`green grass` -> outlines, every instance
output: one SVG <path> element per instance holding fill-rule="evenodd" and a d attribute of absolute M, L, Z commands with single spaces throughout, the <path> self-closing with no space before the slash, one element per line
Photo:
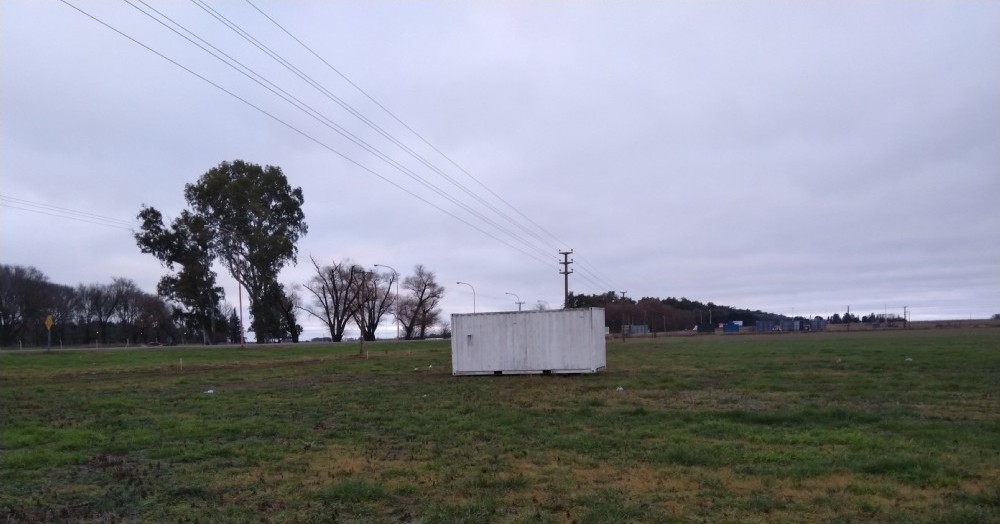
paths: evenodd
<path fill-rule="evenodd" d="M 64 352 L 0 355 L 0 521 L 321 522 L 1000 522 L 1000 329 L 965 329 L 910 332 L 682 337 L 608 342 L 608 370 L 591 376 L 452 377 L 447 343 L 370 344 L 370 359 L 359 359 L 352 345 Z"/>

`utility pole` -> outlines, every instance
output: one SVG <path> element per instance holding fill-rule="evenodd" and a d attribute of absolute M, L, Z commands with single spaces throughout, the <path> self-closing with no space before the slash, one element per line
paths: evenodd
<path fill-rule="evenodd" d="M 624 341 L 626 337 L 625 320 L 625 309 L 626 308 L 622 307 L 622 313 L 621 328 L 622 340 Z M 622 298 L 622 302 L 624 303 L 625 296 L 628 291 L 620 291 Z"/>
<path fill-rule="evenodd" d="M 524 302 L 520 300 L 519 296 L 517 294 L 509 292 L 504 293 L 508 295 L 514 296 L 516 300 L 515 303 L 518 307 L 518 311 L 521 312 Z"/>
<path fill-rule="evenodd" d="M 558 253 L 564 257 L 564 259 L 560 264 L 563 265 L 563 270 L 560 271 L 560 274 L 564 275 L 564 309 L 569 308 L 569 300 L 568 277 L 573 271 L 569 269 L 569 264 L 571 264 L 575 261 L 568 259 L 568 256 L 573 253 L 572 249 L 565 252 L 561 251 Z"/>

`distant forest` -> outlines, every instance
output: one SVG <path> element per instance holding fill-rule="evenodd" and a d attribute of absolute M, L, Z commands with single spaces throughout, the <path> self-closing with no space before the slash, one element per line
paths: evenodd
<path fill-rule="evenodd" d="M 46 317 L 52 316 L 52 345 L 123 344 L 173 344 L 186 341 L 213 344 L 239 341 L 239 321 L 233 306 L 218 302 L 210 308 L 211 316 L 207 320 L 176 302 L 139 290 L 134 282 L 125 278 L 114 278 L 110 283 L 80 284 L 75 287 L 53 283 L 37 268 L 0 264 L 0 346 L 44 346 L 47 341 Z M 605 309 L 606 324 L 611 333 L 622 333 L 622 326 L 647 326 L 649 331 L 660 332 L 700 329 L 707 330 L 726 322 L 740 321 L 748 327 L 760 321 L 777 321 L 791 318 L 783 315 L 681 298 L 644 297 L 638 300 L 608 292 L 594 295 L 570 293 L 567 306 L 571 308 L 601 307 Z M 830 323 L 878 322 L 895 319 L 873 313 L 861 316 L 846 313 L 825 318 Z M 424 327 L 420 327 L 404 338 L 425 338 Z M 380 313 L 372 320 L 371 341 L 381 318 Z M 331 274 L 331 268 L 316 266 L 320 275 Z M 436 313 L 424 324 L 430 325 L 439 320 Z M 413 277 L 407 277 L 405 288 L 409 290 Z M 433 284 L 434 273 L 425 271 Z M 295 306 L 309 312 L 309 306 Z M 417 274 L 425 270 L 418 266 Z M 295 304 L 302 303 L 296 296 Z"/>
<path fill-rule="evenodd" d="M 644 325 L 654 332 L 690 330 L 698 326 L 704 327 L 734 321 L 741 321 L 750 327 L 760 320 L 781 320 L 789 317 L 778 314 L 714 304 L 681 298 L 670 297 L 663 299 L 652 297 L 644 297 L 638 300 L 620 296 L 614 292 L 593 295 L 569 293 L 568 306 L 573 308 L 600 307 L 605 309 L 606 323 L 612 333 L 620 333 L 623 325 Z"/>
<path fill-rule="evenodd" d="M 0 264 L 0 346 L 24 346 L 45 347 L 48 341 L 46 319 L 51 318 L 51 342 L 53 346 L 100 344 L 164 344 L 188 341 L 217 343 L 239 341 L 238 321 L 233 307 L 221 306 L 214 310 L 215 334 L 212 340 L 207 340 L 208 334 L 198 330 L 198 319 L 158 296 L 141 291 L 133 280 L 114 277 L 110 283 L 79 284 L 74 286 L 52 283 L 38 268 Z"/>

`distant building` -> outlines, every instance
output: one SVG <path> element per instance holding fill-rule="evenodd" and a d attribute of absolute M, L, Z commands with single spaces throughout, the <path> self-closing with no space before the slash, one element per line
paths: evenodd
<path fill-rule="evenodd" d="M 756 322 L 756 329 L 757 333 L 776 332 L 817 331 L 825 331 L 828 323 L 826 320 L 820 319 L 805 320 L 791 319 L 783 319 L 779 321 L 769 320 L 760 320 Z"/>
<path fill-rule="evenodd" d="M 807 325 L 810 331 L 825 331 L 827 327 L 828 321 L 824 319 L 819 319 L 813 318 Z"/>
<path fill-rule="evenodd" d="M 649 326 L 645 325 L 624 325 L 623 330 L 626 335 L 635 336 L 646 335 L 650 333 Z"/>
<path fill-rule="evenodd" d="M 758 320 L 755 326 L 758 333 L 766 333 L 778 330 L 778 326 L 776 322 L 772 320 Z"/>
<path fill-rule="evenodd" d="M 801 330 L 801 321 L 797 320 L 789 319 L 782 319 L 779 325 L 781 331 L 792 332 Z"/>

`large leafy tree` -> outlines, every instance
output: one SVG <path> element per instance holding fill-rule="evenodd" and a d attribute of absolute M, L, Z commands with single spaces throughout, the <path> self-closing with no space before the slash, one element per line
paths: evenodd
<path fill-rule="evenodd" d="M 266 291 L 265 299 L 270 308 L 266 320 L 270 324 L 254 324 L 259 337 L 261 333 L 273 341 L 278 341 L 288 336 L 294 344 L 299 342 L 299 336 L 304 328 L 297 323 L 296 312 L 300 304 L 300 299 L 296 292 L 286 290 L 284 285 L 277 283 Z"/>
<path fill-rule="evenodd" d="M 173 273 L 163 276 L 156 287 L 159 295 L 184 306 L 179 315 L 186 321 L 193 321 L 205 335 L 206 342 L 216 340 L 216 322 L 218 306 L 224 295 L 222 288 L 216 285 L 216 273 L 212 270 L 214 233 L 203 216 L 185 210 L 171 224 L 169 228 L 164 225 L 161 212 L 151 207 L 144 207 L 138 216 L 142 224 L 139 232 L 134 235 L 142 252 L 154 255 Z"/>
<path fill-rule="evenodd" d="M 304 200 L 301 188 L 292 188 L 279 167 L 259 165 L 237 160 L 222 163 L 205 173 L 194 183 L 185 185 L 184 193 L 192 220 L 200 220 L 210 239 L 206 246 L 210 254 L 224 263 L 232 275 L 247 292 L 250 300 L 251 326 L 259 341 L 283 338 L 295 325 L 289 325 L 284 293 L 277 281 L 278 273 L 289 262 L 295 263 L 297 252 L 295 244 L 308 230 L 302 209 Z M 155 236 L 158 232 L 154 227 L 149 232 Z M 200 245 L 191 254 L 197 256 Z M 202 280 L 202 287 L 207 287 L 207 280 Z"/>

